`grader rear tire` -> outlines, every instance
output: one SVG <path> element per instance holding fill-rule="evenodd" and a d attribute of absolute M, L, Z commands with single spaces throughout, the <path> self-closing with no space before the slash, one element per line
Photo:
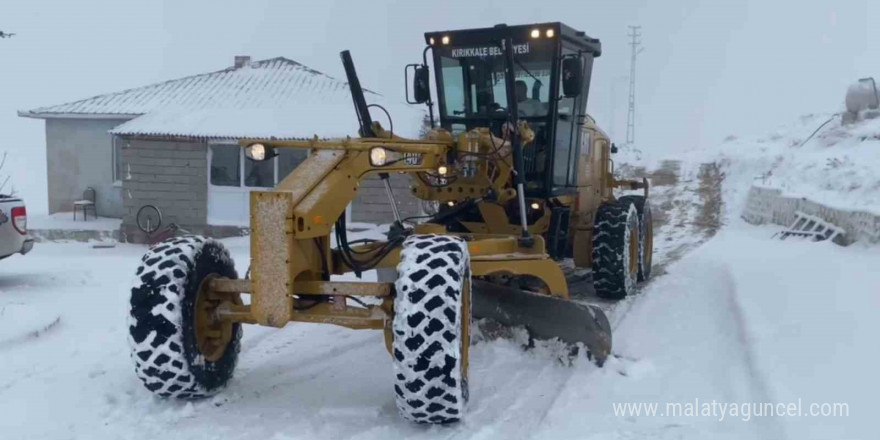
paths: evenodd
<path fill-rule="evenodd" d="M 439 235 L 416 235 L 408 238 L 403 245 L 395 289 L 392 350 L 397 408 L 404 418 L 419 423 L 444 424 L 458 421 L 462 417 L 468 397 L 467 372 L 467 355 L 469 343 L 470 307 L 470 283 L 469 256 L 466 243 L 458 237 Z"/>
<path fill-rule="evenodd" d="M 225 385 L 232 376 L 237 360 L 240 346 L 241 330 L 239 323 L 218 324 L 204 331 L 196 324 L 212 304 L 200 296 L 202 282 L 210 276 L 220 276 L 233 279 L 238 278 L 234 265 L 223 243 L 198 236 L 173 237 L 151 247 L 142 259 L 130 297 L 129 342 L 136 373 L 147 389 L 162 397 L 199 398 L 210 396 Z"/>
<path fill-rule="evenodd" d="M 626 201 L 620 201 L 613 204 L 602 204 L 597 211 L 593 230 L 592 271 L 594 289 L 599 297 L 609 299 L 621 299 L 635 292 L 638 274 L 639 224 L 638 213 L 633 203 Z"/>
<path fill-rule="evenodd" d="M 650 203 L 644 196 L 623 196 L 617 200 L 624 203 L 631 202 L 636 208 L 639 219 L 639 264 L 638 281 L 643 282 L 650 279 L 652 268 L 653 240 L 653 222 Z"/>

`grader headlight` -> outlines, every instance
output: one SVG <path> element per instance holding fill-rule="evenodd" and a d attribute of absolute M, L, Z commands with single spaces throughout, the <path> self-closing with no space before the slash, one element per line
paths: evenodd
<path fill-rule="evenodd" d="M 372 147 L 369 152 L 369 158 L 371 166 L 376 167 L 380 167 L 387 166 L 404 162 L 409 165 L 418 165 L 421 161 L 421 154 L 417 153 L 403 153 L 382 147 Z"/>
<path fill-rule="evenodd" d="M 375 147 L 370 150 L 370 161 L 371 165 L 379 167 L 384 166 L 387 162 L 388 157 L 388 153 L 386 149 L 381 147 Z"/>
<path fill-rule="evenodd" d="M 245 149 L 245 153 L 246 157 L 255 161 L 261 161 L 265 160 L 269 156 L 268 152 L 268 148 L 263 144 L 259 143 L 249 144 Z"/>

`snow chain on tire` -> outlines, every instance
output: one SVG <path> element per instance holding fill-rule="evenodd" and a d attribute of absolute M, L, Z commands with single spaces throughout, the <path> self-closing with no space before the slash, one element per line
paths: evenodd
<path fill-rule="evenodd" d="M 129 323 L 129 342 L 136 373 L 147 389 L 163 397 L 198 398 L 209 396 L 226 384 L 233 374 L 240 348 L 241 326 L 236 323 L 233 327 L 232 337 L 221 357 L 214 362 L 206 360 L 198 351 L 194 327 L 195 300 L 202 280 L 211 273 L 236 280 L 237 274 L 228 252 L 221 242 L 198 236 L 173 237 L 155 245 L 144 255 L 131 291 Z"/>
<path fill-rule="evenodd" d="M 414 235 L 404 241 L 395 288 L 393 331 L 393 364 L 395 380 L 396 405 L 404 418 L 421 423 L 450 423 L 461 419 L 468 396 L 466 373 L 462 368 L 463 344 L 469 344 L 469 337 L 463 329 L 464 320 L 470 320 L 470 315 L 462 317 L 463 294 L 470 295 L 470 277 L 469 256 L 466 243 L 460 238 L 442 235 Z"/>
<path fill-rule="evenodd" d="M 652 269 L 653 235 L 653 222 L 650 202 L 643 196 L 623 196 L 618 199 L 618 202 L 627 203 L 632 203 L 636 208 L 638 214 L 639 224 L 639 264 L 638 281 L 643 282 L 649 280 Z"/>
<path fill-rule="evenodd" d="M 631 231 L 639 231 L 637 210 L 631 202 L 624 201 L 611 204 L 602 204 L 597 211 L 593 230 L 592 269 L 593 284 L 596 292 L 599 297 L 611 299 L 622 299 L 635 291 L 637 276 L 630 271 L 630 251 L 629 243 Z"/>

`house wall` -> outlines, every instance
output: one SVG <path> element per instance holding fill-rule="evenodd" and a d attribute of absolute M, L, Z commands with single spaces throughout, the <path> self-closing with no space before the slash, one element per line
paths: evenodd
<path fill-rule="evenodd" d="M 358 195 L 352 203 L 352 221 L 380 224 L 393 222 L 394 218 L 389 199 L 381 180 L 376 176 L 362 181 Z M 390 179 L 393 193 L 402 218 L 421 215 L 421 209 L 420 200 L 412 195 L 411 184 L 412 176 L 405 174 L 390 174 Z"/>
<path fill-rule="evenodd" d="M 126 241 L 143 242 L 146 237 L 137 227 L 136 220 L 137 211 L 144 205 L 155 205 L 162 213 L 163 226 L 174 223 L 191 232 L 218 237 L 241 234 L 240 228 L 230 226 L 208 225 L 208 159 L 207 142 L 203 141 L 171 139 L 125 138 L 123 142 L 124 179 L 122 183 L 123 216 L 122 229 Z M 352 222 L 387 223 L 394 219 L 384 187 L 378 176 L 363 181 L 358 196 L 352 203 Z M 421 215 L 420 201 L 413 196 L 410 187 L 411 176 L 392 173 L 390 178 L 397 203 L 402 217 Z"/>
<path fill-rule="evenodd" d="M 82 199 L 83 192 L 88 186 L 96 189 L 96 208 L 99 216 L 119 218 L 123 217 L 122 186 L 113 180 L 113 168 L 112 137 L 107 131 L 127 121 L 124 119 L 46 119 L 48 195 L 48 207 L 50 213 L 73 211 L 73 201 Z"/>
<path fill-rule="evenodd" d="M 127 241 L 144 242 L 143 233 L 137 228 L 136 219 L 137 212 L 143 205 L 155 205 L 162 214 L 163 228 L 172 222 L 191 232 L 201 234 L 210 233 L 206 231 L 207 209 L 207 156 L 206 143 L 202 141 L 194 141 L 124 138 L 123 155 L 125 174 L 122 186 L 124 211 L 122 229 Z"/>

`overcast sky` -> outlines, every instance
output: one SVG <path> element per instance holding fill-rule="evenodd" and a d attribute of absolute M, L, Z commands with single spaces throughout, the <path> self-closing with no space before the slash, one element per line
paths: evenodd
<path fill-rule="evenodd" d="M 234 55 L 250 55 L 255 59 L 285 56 L 333 76 L 344 78 L 337 52 L 351 49 L 363 85 L 403 101 L 403 65 L 420 60 L 424 31 L 560 20 L 603 41 L 604 54 L 596 61 L 589 110 L 620 144 L 624 141 L 629 63 L 627 25 L 642 25 L 644 52 L 639 56 L 637 78 L 637 145 L 654 156 L 671 157 L 681 151 L 717 143 L 729 135 L 763 134 L 804 114 L 840 111 L 846 86 L 860 77 L 880 75 L 880 35 L 876 23 L 880 17 L 880 2 L 873 0 L 815 1 L 811 0 L 521 1 L 438 0 L 432 1 L 336 1 L 306 2 L 262 0 L 160 1 L 80 0 L 0 0 L 0 31 L 17 33 L 16 37 L 0 40 L 0 145 L 12 157 L 3 172 L 13 171 L 13 180 L 33 212 L 46 211 L 45 141 L 42 121 L 16 117 L 16 111 L 65 102 L 230 66 Z"/>

